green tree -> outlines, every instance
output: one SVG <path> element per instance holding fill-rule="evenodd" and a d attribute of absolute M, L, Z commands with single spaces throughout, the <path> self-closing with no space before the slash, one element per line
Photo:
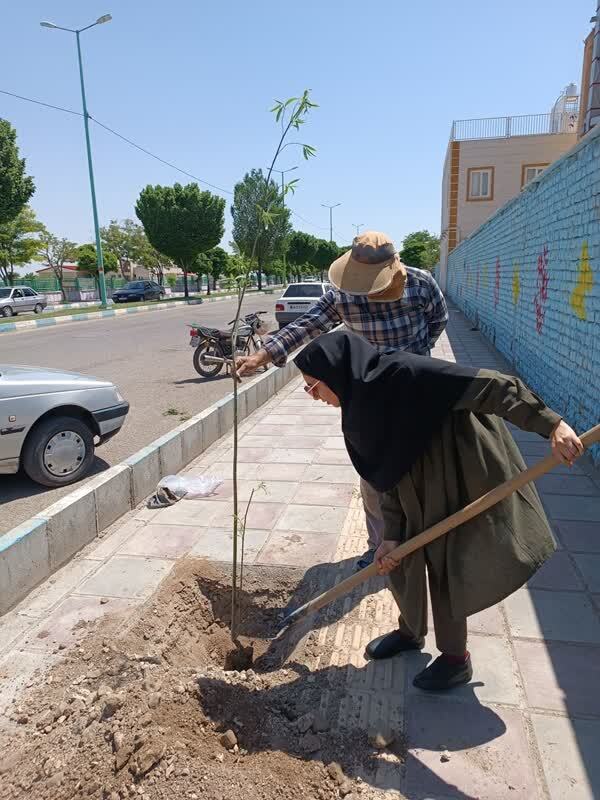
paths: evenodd
<path fill-rule="evenodd" d="M 174 273 L 169 273 L 166 278 L 168 284 L 172 291 L 175 289 L 177 282 L 177 277 Z"/>
<path fill-rule="evenodd" d="M 37 244 L 37 258 L 50 268 L 53 272 L 58 282 L 63 299 L 66 299 L 63 282 L 64 264 L 76 258 L 77 254 L 77 245 L 65 238 L 60 239 L 48 231 L 44 228 L 40 234 Z"/>
<path fill-rule="evenodd" d="M 288 242 L 287 259 L 288 263 L 295 267 L 296 278 L 301 281 L 302 273 L 307 265 L 311 264 L 316 254 L 318 247 L 318 240 L 312 235 L 299 231 L 295 231 L 288 237 Z"/>
<path fill-rule="evenodd" d="M 402 249 L 399 254 L 402 262 L 409 266 L 425 269 L 431 269 L 439 262 L 440 246 L 440 239 L 426 230 L 422 230 L 407 235 L 403 240 Z"/>
<path fill-rule="evenodd" d="M 94 277 L 98 290 L 99 289 L 97 258 L 95 245 L 90 243 L 82 245 L 78 247 L 75 254 L 79 270 L 87 272 Z M 115 273 L 119 271 L 119 261 L 117 255 L 108 250 L 103 252 L 104 273 Z"/>
<path fill-rule="evenodd" d="M 239 253 L 247 258 L 251 257 L 256 267 L 258 288 L 262 289 L 262 275 L 264 268 L 282 255 L 286 245 L 286 240 L 291 230 L 290 218 L 291 210 L 284 205 L 284 198 L 277 183 L 271 179 L 266 179 L 261 169 L 253 169 L 234 187 L 234 199 L 231 209 L 233 220 L 233 239 Z M 269 220 L 265 221 L 262 211 L 269 208 Z"/>
<path fill-rule="evenodd" d="M 320 275 L 321 282 L 324 280 L 324 274 L 329 268 L 332 262 L 338 258 L 339 248 L 337 243 L 322 239 L 317 239 L 317 247 L 314 255 L 310 263 L 316 268 Z"/>
<path fill-rule="evenodd" d="M 0 226 L 15 219 L 24 208 L 35 191 L 35 185 L 32 178 L 25 173 L 25 160 L 19 158 L 19 152 L 16 142 L 16 131 L 6 119 L 0 119 Z"/>
<path fill-rule="evenodd" d="M 194 183 L 183 186 L 177 183 L 172 187 L 156 185 L 143 189 L 136 204 L 136 213 L 143 226 L 149 241 L 156 249 L 171 258 L 184 273 L 184 297 L 189 298 L 187 275 L 199 253 L 210 249 L 218 244 L 224 234 L 224 216 L 225 200 L 207 191 L 201 191 L 198 185 Z"/>
<path fill-rule="evenodd" d="M 0 279 L 11 285 L 14 283 L 15 273 L 15 267 L 30 263 L 35 259 L 39 244 L 38 235 L 43 229 L 43 225 L 37 219 L 34 212 L 29 206 L 24 206 L 14 219 L 0 225 Z"/>
<path fill-rule="evenodd" d="M 145 244 L 138 258 L 139 263 L 149 271 L 162 287 L 164 284 L 164 275 L 165 271 L 173 266 L 172 260 L 167 256 L 157 250 L 150 244 L 144 234 L 144 238 Z"/>
<path fill-rule="evenodd" d="M 125 219 L 121 224 L 116 220 L 111 220 L 109 225 L 100 229 L 103 250 L 108 250 L 117 256 L 122 276 L 126 278 L 131 278 L 130 266 L 132 262 L 141 263 L 142 256 L 149 244 L 143 226 L 130 219 Z"/>

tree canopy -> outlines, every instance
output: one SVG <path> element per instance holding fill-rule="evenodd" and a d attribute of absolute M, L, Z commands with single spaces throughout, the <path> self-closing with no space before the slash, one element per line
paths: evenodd
<path fill-rule="evenodd" d="M 439 260 L 440 248 L 440 239 L 426 230 L 422 230 L 407 235 L 403 240 L 402 249 L 399 254 L 402 262 L 409 266 L 425 269 L 431 269 L 436 266 Z"/>
<path fill-rule="evenodd" d="M 58 282 L 63 298 L 65 298 L 65 293 L 63 284 L 64 264 L 68 261 L 74 260 L 77 255 L 77 246 L 74 242 L 70 241 L 65 238 L 59 238 L 44 228 L 40 234 L 37 244 L 37 258 L 47 265 L 53 272 Z"/>
<path fill-rule="evenodd" d="M 34 212 L 29 206 L 24 206 L 13 220 L 0 224 L 0 278 L 10 285 L 14 284 L 15 267 L 26 264 L 34 260 L 38 251 L 39 243 L 37 234 L 44 230 L 43 225 L 37 219 Z"/>
<path fill-rule="evenodd" d="M 322 239 L 316 239 L 317 246 L 311 262 L 316 268 L 320 275 L 322 280 L 325 272 L 328 270 L 332 262 L 338 258 L 339 249 L 337 243 Z"/>
<path fill-rule="evenodd" d="M 6 119 L 0 119 L 0 225 L 9 222 L 16 218 L 24 208 L 35 191 L 35 185 L 32 178 L 25 173 L 25 160 L 19 158 L 19 153 L 16 141 L 16 131 Z"/>
<path fill-rule="evenodd" d="M 231 209 L 233 220 L 233 238 L 237 251 L 246 258 L 251 258 L 253 251 L 258 273 L 258 287 L 262 287 L 262 273 L 265 267 L 278 259 L 283 255 L 291 228 L 289 220 L 291 212 L 284 204 L 284 197 L 275 181 L 271 179 L 267 184 L 266 178 L 261 169 L 253 169 L 235 186 L 233 203 Z"/>
<path fill-rule="evenodd" d="M 199 253 L 207 251 L 218 244 L 224 234 L 224 216 L 225 200 L 207 191 L 201 191 L 198 185 L 194 183 L 183 186 L 177 183 L 173 186 L 148 186 L 142 191 L 136 204 L 136 214 L 142 223 L 147 237 L 153 247 L 173 260 L 183 270 L 185 296 L 188 296 L 187 274 Z"/>
<path fill-rule="evenodd" d="M 127 264 L 131 262 L 141 263 L 142 257 L 148 244 L 143 226 L 131 219 L 125 219 L 120 223 L 113 218 L 108 226 L 102 227 L 100 231 L 103 250 L 107 250 L 114 253 L 118 258 L 121 271 L 124 276 Z"/>
<path fill-rule="evenodd" d="M 76 251 L 76 257 L 79 270 L 90 273 L 97 281 L 98 277 L 97 254 L 95 245 L 90 243 L 79 246 Z M 117 272 L 119 268 L 119 261 L 117 256 L 109 250 L 103 251 L 103 264 L 105 273 Z"/>
<path fill-rule="evenodd" d="M 289 236 L 288 243 L 287 258 L 288 262 L 297 267 L 302 267 L 311 263 L 317 252 L 318 244 L 317 239 L 311 235 L 300 231 L 295 231 Z"/>

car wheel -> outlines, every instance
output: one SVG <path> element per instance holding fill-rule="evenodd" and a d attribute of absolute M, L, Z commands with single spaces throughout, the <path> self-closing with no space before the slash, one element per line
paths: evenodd
<path fill-rule="evenodd" d="M 42 313 L 44 309 L 43 308 L 42 304 L 38 304 L 40 303 L 36 304 L 34 308 L 34 312 L 35 314 L 39 314 Z"/>
<path fill-rule="evenodd" d="M 13 315 L 13 311 L 11 307 L 9 306 L 4 306 L 1 310 L 1 315 L 6 318 L 11 316 Z"/>
<path fill-rule="evenodd" d="M 63 416 L 47 418 L 34 427 L 28 436 L 22 454 L 22 465 L 25 472 L 32 480 L 44 486 L 55 487 L 67 485 L 82 479 L 88 473 L 94 458 L 94 434 L 86 423 L 76 417 Z"/>

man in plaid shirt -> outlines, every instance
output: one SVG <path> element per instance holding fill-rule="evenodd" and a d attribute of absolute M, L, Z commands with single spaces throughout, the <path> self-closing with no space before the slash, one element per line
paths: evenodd
<path fill-rule="evenodd" d="M 403 265 L 398 258 L 393 243 L 385 234 L 369 231 L 355 238 L 351 249 L 331 265 L 329 278 L 334 287 L 319 299 L 312 308 L 267 341 L 262 349 L 254 355 L 237 359 L 239 377 L 249 374 L 269 363 L 283 367 L 289 354 L 309 341 L 343 323 L 346 327 L 382 350 L 403 350 L 427 356 L 447 324 L 448 312 L 444 298 L 432 275 L 428 272 Z M 369 535 L 367 552 L 359 559 L 357 566 L 361 568 L 372 563 L 375 551 L 382 539 L 383 525 L 376 492 L 361 479 L 361 490 Z"/>

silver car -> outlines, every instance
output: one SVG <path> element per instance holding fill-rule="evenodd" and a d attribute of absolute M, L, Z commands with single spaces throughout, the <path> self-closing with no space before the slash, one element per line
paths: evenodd
<path fill-rule="evenodd" d="M 129 405 L 111 382 L 78 374 L 43 368 L 0 364 L 0 474 L 14 474 L 21 468 L 34 482 L 53 487 L 66 485 L 82 479 L 89 471 L 94 458 L 95 446 L 103 443 L 119 431 L 129 410 Z"/>
<path fill-rule="evenodd" d="M 14 286 L 4 288 L 0 287 L 0 316 L 5 317 L 10 317 L 19 313 L 33 312 L 40 313 L 46 308 L 47 304 L 45 296 L 39 294 L 28 286 Z"/>

